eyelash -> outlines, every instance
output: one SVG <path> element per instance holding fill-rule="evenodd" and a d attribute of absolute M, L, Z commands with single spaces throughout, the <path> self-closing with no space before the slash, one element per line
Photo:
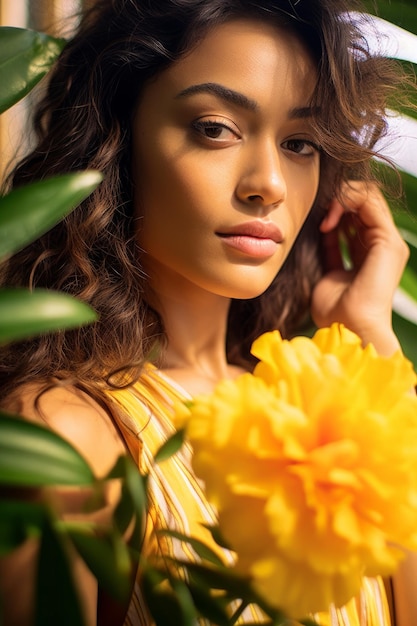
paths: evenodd
<path fill-rule="evenodd" d="M 239 138 L 237 131 L 223 122 L 219 122 L 214 120 L 197 120 L 192 123 L 192 128 L 198 133 L 205 139 L 213 141 L 218 141 L 218 137 L 211 137 L 205 134 L 204 131 L 210 128 L 215 129 L 220 131 L 225 130 L 229 131 L 234 137 Z"/>
<path fill-rule="evenodd" d="M 217 137 L 211 137 L 203 132 L 209 129 L 214 129 L 220 132 L 223 130 L 227 130 L 236 138 L 240 137 L 237 131 L 233 128 L 225 123 L 214 120 L 197 120 L 192 123 L 193 130 L 195 131 L 205 139 L 209 141 L 215 142 L 228 141 L 226 140 L 222 140 Z M 321 153 L 321 147 L 313 141 L 305 139 L 290 139 L 285 141 L 282 145 L 284 149 L 288 149 L 288 145 L 292 143 L 298 144 L 302 144 L 311 148 L 311 152 L 304 154 L 295 150 L 289 150 L 295 154 L 295 155 L 306 158 L 313 156 L 316 153 Z"/>
<path fill-rule="evenodd" d="M 314 155 L 314 153 L 320 153 L 322 149 L 319 145 L 314 142 L 310 140 L 304 139 L 290 139 L 281 144 L 285 147 L 292 143 L 299 144 L 305 144 L 303 145 L 308 146 L 312 149 L 308 154 L 304 154 L 295 150 L 289 150 L 293 153 L 302 157 L 309 157 Z"/>

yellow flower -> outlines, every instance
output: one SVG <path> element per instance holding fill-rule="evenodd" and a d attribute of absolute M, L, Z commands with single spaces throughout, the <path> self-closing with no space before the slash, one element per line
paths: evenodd
<path fill-rule="evenodd" d="M 363 575 L 392 574 L 403 555 L 404 548 L 417 549 L 417 398 L 410 392 L 417 380 L 410 363 L 399 353 L 390 358 L 378 356 L 372 346 L 362 348 L 359 338 L 340 325 L 317 331 L 313 339 L 300 337 L 284 342 L 278 332 L 264 334 L 253 344 L 253 352 L 260 360 L 253 373 L 219 384 L 212 395 L 197 397 L 191 406 L 186 435 L 194 448 L 193 463 L 196 474 L 204 481 L 208 499 L 217 507 L 221 533 L 237 554 L 236 569 L 251 577 L 254 587 L 269 603 L 286 611 L 291 617 L 300 618 L 311 612 L 326 610 L 332 602 L 340 607 L 358 592 Z"/>

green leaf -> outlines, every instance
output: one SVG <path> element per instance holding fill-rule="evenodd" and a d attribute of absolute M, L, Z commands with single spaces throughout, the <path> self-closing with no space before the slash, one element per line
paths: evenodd
<path fill-rule="evenodd" d="M 154 457 L 154 462 L 159 463 L 168 459 L 180 450 L 184 442 L 185 434 L 185 429 L 182 429 L 175 432 L 159 449 L 156 453 Z"/>
<path fill-rule="evenodd" d="M 415 0 L 399 0 L 395 1 L 391 0 L 378 0 L 376 3 L 375 0 L 366 0 L 365 4 L 370 12 L 379 16 L 411 32 L 417 33 L 417 8 L 415 5 Z"/>
<path fill-rule="evenodd" d="M 73 573 L 70 566 L 70 558 L 68 542 L 65 536 L 56 532 L 51 521 L 47 519 L 44 525 L 38 563 L 38 568 L 36 586 L 36 597 L 35 626 L 57 625 L 62 626 L 86 626 L 81 609 L 79 597 L 75 587 Z"/>
<path fill-rule="evenodd" d="M 191 595 L 185 583 L 178 581 L 173 582 L 174 587 L 174 591 L 159 585 L 161 579 L 159 573 L 150 568 L 146 568 L 143 573 L 143 591 L 146 602 L 156 626 L 195 626 L 197 616 L 192 599 Z"/>
<path fill-rule="evenodd" d="M 223 590 L 227 592 L 230 598 L 243 598 L 250 602 L 254 594 L 250 587 L 249 580 L 230 567 L 215 567 L 209 566 L 199 563 L 186 561 L 179 559 L 172 559 L 173 563 L 183 567 L 187 572 L 189 577 L 196 582 L 213 589 Z"/>
<path fill-rule="evenodd" d="M 393 324 L 394 330 L 401 344 L 403 350 L 406 357 L 412 361 L 417 372 L 417 343 L 416 339 L 417 335 L 417 329 L 416 325 L 400 316 L 394 312 L 393 317 Z"/>
<path fill-rule="evenodd" d="M 120 456 L 116 462 L 115 466 L 110 471 L 105 478 L 105 480 L 111 480 L 117 478 L 122 478 L 126 488 L 130 494 L 136 516 L 140 519 L 146 515 L 147 509 L 147 501 L 146 486 L 147 482 L 146 477 L 141 475 L 137 467 L 130 457 L 126 456 Z"/>
<path fill-rule="evenodd" d="M 39 334 L 78 326 L 95 321 L 97 317 L 96 313 L 87 305 L 66 294 L 41 289 L 31 292 L 25 289 L 17 289 L 8 288 L 0 290 L 0 345 Z"/>
<path fill-rule="evenodd" d="M 401 233 L 406 242 L 416 248 L 417 248 L 417 218 L 411 214 L 404 214 L 399 215 L 395 214 L 395 222 Z"/>
<path fill-rule="evenodd" d="M 213 564 L 222 567 L 224 566 L 224 563 L 216 553 L 203 542 L 195 538 L 190 537 L 182 533 L 173 530 L 165 529 L 158 530 L 158 534 L 168 536 L 189 544 L 199 557 L 204 561 L 208 561 Z"/>
<path fill-rule="evenodd" d="M 404 271 L 401 280 L 400 284 L 403 290 L 417 303 L 417 275 L 412 269 L 412 268 L 407 266 Z"/>
<path fill-rule="evenodd" d="M 195 626 L 197 615 L 192 596 L 185 582 L 180 580 L 176 580 L 171 582 L 175 596 L 180 608 L 181 614 L 181 622 L 182 626 Z"/>
<path fill-rule="evenodd" d="M 5 555 L 15 549 L 30 537 L 37 536 L 44 523 L 45 513 L 45 506 L 35 502 L 26 501 L 22 498 L 27 496 L 27 490 L 24 490 L 21 500 L 9 500 L 4 498 L 3 493 L 0 502 L 0 557 Z M 13 496 L 18 496 L 20 490 L 14 490 Z"/>
<path fill-rule="evenodd" d="M 0 114 L 22 98 L 35 86 L 48 71 L 62 50 L 65 44 L 65 39 L 57 39 L 44 34 L 29 30 L 11 27 L 1 27 L 0 32 Z"/>
<path fill-rule="evenodd" d="M 38 424 L 27 421 L 17 416 L 0 413 L 0 484 L 8 486 L 37 487 L 55 485 L 94 486 L 95 478 L 89 466 L 82 456 L 65 440 L 52 431 Z"/>
<path fill-rule="evenodd" d="M 229 543 L 225 540 L 220 531 L 219 526 L 213 526 L 209 524 L 205 524 L 204 526 L 209 530 L 212 536 L 214 541 L 221 547 L 230 551 L 232 550 L 232 548 Z M 312 330 L 311 336 L 315 331 Z"/>
<path fill-rule="evenodd" d="M 129 515 L 133 515 L 135 519 L 135 525 L 129 540 L 129 546 L 132 552 L 137 552 L 138 559 L 144 537 L 144 529 L 146 521 L 147 511 L 147 476 L 142 475 L 130 457 L 125 456 L 121 456 L 104 480 L 122 479 L 122 492 L 121 499 L 116 509 L 114 521 L 121 532 L 123 532 L 128 520 Z"/>
<path fill-rule="evenodd" d="M 216 624 L 222 626 L 230 626 L 230 621 L 226 609 L 228 602 L 223 596 L 211 594 L 210 589 L 202 587 L 201 585 L 194 585 L 190 582 L 188 586 L 193 599 L 194 604 L 200 615 L 208 620 L 210 624 Z"/>
<path fill-rule="evenodd" d="M 0 198 L 0 258 L 14 253 L 47 231 L 78 205 L 95 189 L 102 179 L 102 175 L 93 169 L 88 171 L 57 176 L 15 189 L 7 195 Z"/>
<path fill-rule="evenodd" d="M 134 508 L 130 492 L 125 483 L 123 481 L 121 493 L 121 496 L 114 512 L 113 516 L 113 520 L 117 528 L 121 534 L 124 534 L 127 530 L 134 516 Z"/>
<path fill-rule="evenodd" d="M 407 213 L 417 220 L 417 178 L 408 173 L 402 172 L 401 175 L 404 190 L 406 199 L 407 209 Z M 417 221 L 414 221 L 414 226 L 410 226 L 412 231 L 417 232 Z M 398 215 L 395 215 L 396 220 Z"/>
<path fill-rule="evenodd" d="M 125 455 L 120 455 L 114 465 L 105 477 L 104 480 L 124 479 L 126 474 L 126 466 Z"/>
<path fill-rule="evenodd" d="M 84 530 L 77 530 L 72 528 L 68 534 L 76 549 L 98 581 L 100 587 L 107 591 L 111 596 L 123 604 L 128 600 L 131 589 L 131 562 L 126 544 L 121 536 L 116 532 L 101 537 L 96 535 L 92 532 L 88 533 Z"/>

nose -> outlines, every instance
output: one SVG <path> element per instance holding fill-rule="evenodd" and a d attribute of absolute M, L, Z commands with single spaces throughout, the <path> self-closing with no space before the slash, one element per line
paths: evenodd
<path fill-rule="evenodd" d="M 236 195 L 240 201 L 253 208 L 260 207 L 269 209 L 275 207 L 280 204 L 285 200 L 287 193 L 287 187 L 285 178 L 283 174 L 279 150 L 276 145 L 274 140 L 270 142 L 264 142 L 258 146 L 247 146 L 247 158 L 242 165 L 242 170 L 236 190 Z"/>

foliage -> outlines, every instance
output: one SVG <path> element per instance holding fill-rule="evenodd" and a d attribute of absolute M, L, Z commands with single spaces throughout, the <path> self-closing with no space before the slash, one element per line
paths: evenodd
<path fill-rule="evenodd" d="M 410 258 L 399 289 L 394 309 L 394 329 L 400 340 L 405 353 L 414 363 L 417 368 L 417 165 L 413 164 L 408 172 L 402 171 L 401 175 L 405 199 L 405 204 L 394 209 L 394 218 L 410 248 Z M 408 49 L 417 50 L 417 8 L 414 0 L 367 0 L 365 4 L 371 14 L 388 21 L 404 29 L 406 33 L 397 32 L 393 35 L 400 44 L 403 37 L 414 37 L 415 41 L 409 40 Z M 408 59 L 407 46 L 397 45 L 398 50 L 395 55 L 403 64 L 411 82 L 415 84 L 417 66 Z M 407 115 L 417 121 L 417 104 L 414 109 L 411 107 L 407 109 Z M 412 142 L 414 154 L 416 150 L 415 141 L 415 128 L 410 133 L 410 137 L 407 141 Z M 385 175 L 390 178 L 390 173 L 386 167 Z M 412 101 L 416 102 L 415 95 Z M 376 23 L 377 30 L 380 28 Z"/>
<path fill-rule="evenodd" d="M 41 33 L 12 27 L 2 27 L 1 32 L 0 61 L 0 74 L 2 78 L 0 85 L 0 113 L 2 113 L 26 95 L 48 71 L 50 66 L 64 46 L 64 40 L 53 38 Z"/>
<path fill-rule="evenodd" d="M 367 0 L 366 4 L 370 13 L 377 15 L 388 21 L 393 23 L 409 31 L 417 34 L 417 8 L 414 0 Z"/>
<path fill-rule="evenodd" d="M 84 621 L 70 566 L 69 552 L 76 549 L 96 576 L 100 585 L 120 601 L 126 601 L 130 587 L 132 557 L 122 535 L 133 518 L 142 519 L 146 506 L 143 480 L 130 460 L 122 457 L 108 476 L 101 480 L 97 479 L 86 462 L 71 445 L 50 430 L 0 410 L 0 556 L 5 556 L 29 539 L 39 541 L 36 604 L 34 623 L 40 626 L 55 624 L 83 626 Z M 101 173 L 88 171 L 48 179 L 20 188 L 0 198 L 0 258 L 4 260 L 48 230 L 92 192 L 102 179 Z M 3 288 L 0 292 L 0 345 L 53 330 L 68 328 L 95 321 L 97 315 L 88 306 L 64 294 L 50 291 Z M 3 27 L 0 31 L 0 112 L 4 111 L 28 93 L 46 73 L 64 45 L 64 41 L 28 30 Z M 122 479 L 123 493 L 112 524 L 108 528 L 86 523 L 65 523 L 59 519 L 55 507 L 39 494 L 48 486 L 83 489 L 89 497 L 90 512 L 103 505 L 103 492 L 106 480 Z M 138 552 L 141 533 L 140 523 L 133 534 L 132 547 Z"/>
<path fill-rule="evenodd" d="M 101 180 L 100 173 L 90 171 L 46 180 L 14 191 L 0 199 L 0 259 L 4 260 L 46 231 L 88 196 Z M 26 94 L 44 75 L 63 47 L 63 40 L 57 39 L 31 31 L 16 28 L 2 27 L 0 31 L 0 111 L 4 111 Z M 27 292 L 16 290 L 1 290 L 0 295 L 0 341 L 4 343 L 18 338 L 29 337 L 34 333 L 44 330 L 43 319 L 54 329 L 93 321 L 96 314 L 82 303 L 62 294 Z"/>

